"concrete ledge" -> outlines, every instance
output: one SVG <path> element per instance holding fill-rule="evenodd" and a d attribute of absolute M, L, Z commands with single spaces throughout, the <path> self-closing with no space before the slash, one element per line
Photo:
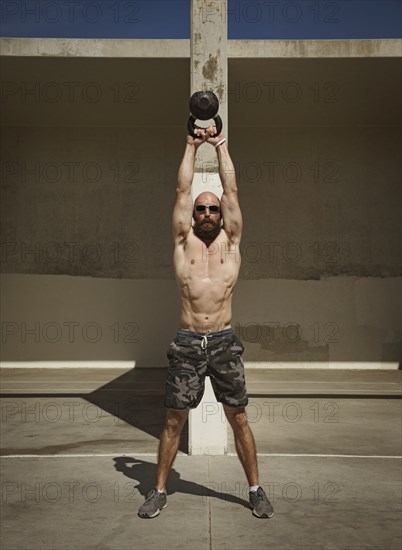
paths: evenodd
<path fill-rule="evenodd" d="M 190 58 L 190 40 L 104 39 L 29 38 L 0 38 L 0 53 L 4 56 L 27 56 L 124 58 Z M 228 58 L 313 58 L 402 57 L 402 39 L 372 39 L 364 40 L 228 40 Z"/>
<path fill-rule="evenodd" d="M 151 369 L 146 368 L 128 369 L 86 369 L 79 367 L 68 369 L 1 369 L 1 394 L 6 395 L 50 395 L 59 394 L 84 395 L 94 391 L 109 393 L 114 392 L 128 392 L 133 395 L 144 396 L 163 395 L 165 387 L 166 368 Z M 246 369 L 246 379 L 249 396 L 278 395 L 312 395 L 401 396 L 401 370 L 372 370 L 296 369 Z"/>
<path fill-rule="evenodd" d="M 402 40 L 398 39 L 381 39 L 359 40 L 354 40 L 234 40 L 228 41 L 228 57 L 233 58 L 336 58 L 373 57 L 401 57 L 402 53 Z"/>
<path fill-rule="evenodd" d="M 128 58 L 190 58 L 190 40 L 184 40 L 118 39 L 92 39 L 24 38 L 0 38 L 0 51 L 2 56 L 40 56 L 63 57 L 83 57 Z"/>
<path fill-rule="evenodd" d="M 341 361 L 285 361 L 281 362 L 277 361 L 249 361 L 245 360 L 244 363 L 247 370 L 290 370 L 298 370 L 313 369 L 326 370 L 330 369 L 345 370 L 399 370 L 399 363 L 396 361 L 375 361 L 371 362 Z M 152 365 L 145 367 L 137 367 L 135 360 L 125 361 L 99 361 L 95 360 L 93 361 L 4 361 L 0 362 L 0 369 L 32 369 L 36 370 L 41 369 L 69 369 L 112 370 L 113 372 L 126 371 L 136 368 L 151 370 L 152 372 L 160 367 Z"/>

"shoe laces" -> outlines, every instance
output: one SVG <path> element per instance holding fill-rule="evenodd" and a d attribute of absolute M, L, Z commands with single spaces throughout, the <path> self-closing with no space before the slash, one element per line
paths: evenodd
<path fill-rule="evenodd" d="M 156 489 L 152 489 L 147 496 L 146 500 L 148 501 L 152 499 L 157 493 Z"/>

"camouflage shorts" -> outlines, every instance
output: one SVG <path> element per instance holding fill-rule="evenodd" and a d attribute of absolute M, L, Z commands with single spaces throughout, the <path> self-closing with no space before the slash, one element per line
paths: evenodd
<path fill-rule="evenodd" d="M 196 408 L 199 404 L 204 393 L 205 376 L 209 376 L 217 401 L 232 407 L 244 407 L 248 404 L 248 400 L 245 383 L 244 366 L 241 356 L 244 350 L 244 346 L 231 328 L 221 331 L 205 335 L 184 330 L 179 330 L 175 339 L 170 343 L 167 353 L 169 364 L 166 383 L 166 389 L 164 405 L 168 408 L 179 410 Z"/>

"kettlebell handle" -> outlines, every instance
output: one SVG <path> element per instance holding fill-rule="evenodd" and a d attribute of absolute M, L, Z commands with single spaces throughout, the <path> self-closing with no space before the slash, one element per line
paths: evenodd
<path fill-rule="evenodd" d="M 188 128 L 189 135 L 191 135 L 195 140 L 198 136 L 194 133 L 195 129 L 205 129 L 195 124 L 196 118 L 192 115 L 191 115 L 188 120 L 187 128 Z M 219 115 L 215 115 L 213 118 L 214 121 L 216 126 L 216 135 L 219 135 L 221 133 L 223 125 L 221 117 Z"/>

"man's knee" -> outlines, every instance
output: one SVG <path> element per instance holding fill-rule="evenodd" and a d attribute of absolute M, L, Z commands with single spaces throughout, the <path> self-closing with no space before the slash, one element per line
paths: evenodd
<path fill-rule="evenodd" d="M 165 426 L 168 432 L 180 433 L 187 419 L 189 411 L 187 410 L 178 410 L 168 409 L 166 417 L 166 421 Z"/>
<path fill-rule="evenodd" d="M 239 429 L 243 429 L 248 427 L 248 422 L 246 413 L 244 407 L 236 408 L 224 406 L 224 410 L 228 421 L 234 430 Z"/>

